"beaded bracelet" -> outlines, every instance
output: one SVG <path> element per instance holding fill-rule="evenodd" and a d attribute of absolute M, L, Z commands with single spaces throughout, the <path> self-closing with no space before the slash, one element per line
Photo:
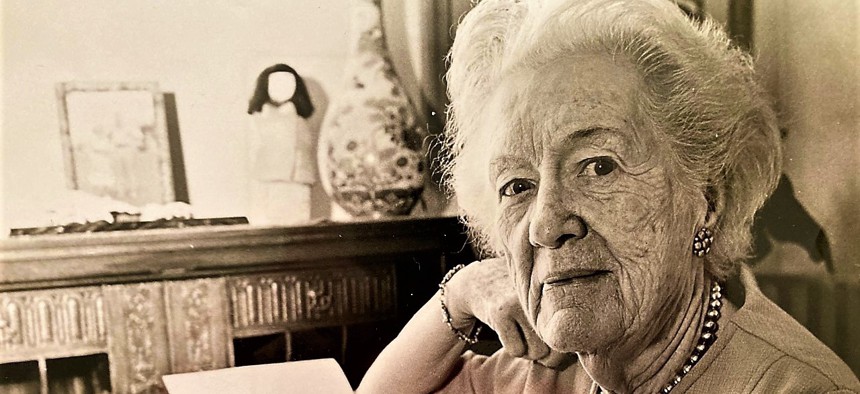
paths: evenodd
<path fill-rule="evenodd" d="M 470 345 L 475 345 L 478 341 L 478 336 L 481 331 L 482 327 L 479 322 L 471 337 L 467 335 L 452 325 L 452 319 L 445 302 L 445 286 L 458 271 L 466 266 L 462 264 L 459 264 L 451 269 L 443 278 L 439 285 L 440 291 L 440 300 L 443 320 L 454 334 L 455 334 L 457 338 L 465 342 Z"/>

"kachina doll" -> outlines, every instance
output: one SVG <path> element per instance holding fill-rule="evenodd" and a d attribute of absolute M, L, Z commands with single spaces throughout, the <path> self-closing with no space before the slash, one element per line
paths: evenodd
<path fill-rule="evenodd" d="M 250 145 L 250 211 L 249 220 L 252 224 L 267 225 L 288 225 L 306 222 L 310 219 L 310 204 L 311 186 L 317 181 L 312 133 L 308 120 L 314 110 L 303 80 L 293 68 L 284 64 L 277 64 L 264 70 L 257 79 L 255 91 L 250 101 L 248 111 L 252 118 Z"/>

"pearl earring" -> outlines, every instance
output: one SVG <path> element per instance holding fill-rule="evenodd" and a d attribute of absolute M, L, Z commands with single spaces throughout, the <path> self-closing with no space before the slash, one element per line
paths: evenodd
<path fill-rule="evenodd" d="M 695 236 L 693 242 L 693 246 L 692 251 L 695 256 L 702 257 L 706 254 L 710 252 L 711 246 L 713 242 L 713 236 L 711 232 L 707 227 L 702 227 Z"/>

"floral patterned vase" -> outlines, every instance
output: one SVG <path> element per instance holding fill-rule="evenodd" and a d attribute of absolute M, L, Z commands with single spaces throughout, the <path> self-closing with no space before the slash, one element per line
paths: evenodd
<path fill-rule="evenodd" d="M 334 99 L 325 117 L 318 148 L 318 162 L 322 183 L 328 194 L 337 204 L 354 217 L 379 217 L 409 214 L 423 192 L 426 168 L 424 142 L 426 133 L 417 119 L 415 110 L 393 68 L 384 40 L 379 0 L 351 0 L 352 24 L 352 46 L 345 70 L 345 86 L 340 96 Z"/>

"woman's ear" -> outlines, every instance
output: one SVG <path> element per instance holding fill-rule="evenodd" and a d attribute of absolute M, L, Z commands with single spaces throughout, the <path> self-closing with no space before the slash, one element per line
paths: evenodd
<path fill-rule="evenodd" d="M 724 201 L 723 194 L 718 191 L 716 187 L 712 186 L 708 186 L 703 194 L 706 202 L 707 208 L 704 218 L 704 222 L 703 226 L 709 228 L 713 229 L 722 213 L 725 205 Z"/>

